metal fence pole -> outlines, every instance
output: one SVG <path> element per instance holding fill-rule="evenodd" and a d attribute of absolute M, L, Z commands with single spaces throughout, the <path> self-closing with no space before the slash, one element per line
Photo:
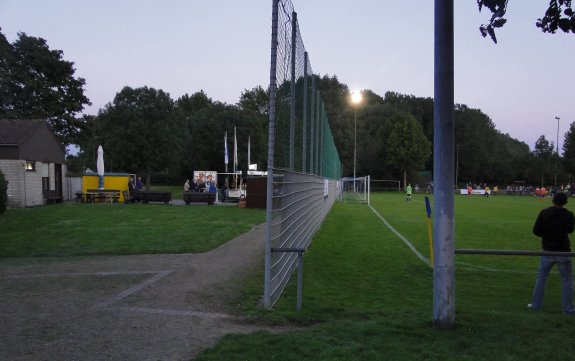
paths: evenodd
<path fill-rule="evenodd" d="M 310 149 L 309 172 L 314 174 L 314 152 L 315 130 L 315 102 L 316 94 L 315 76 L 312 75 L 311 88 L 311 104 L 310 109 L 311 107 L 310 118 Z"/>
<path fill-rule="evenodd" d="M 269 105 L 270 103 L 269 116 L 268 141 L 267 181 L 266 198 L 266 225 L 265 238 L 266 242 L 265 249 L 264 293 L 264 306 L 268 308 L 271 307 L 270 297 L 271 267 L 271 232 L 272 220 L 273 174 L 274 158 L 275 136 L 276 96 L 276 74 L 277 58 L 278 36 L 278 0 L 273 0 L 272 11 L 272 28 L 271 51 L 270 84 Z"/>
<path fill-rule="evenodd" d="M 296 101 L 296 78 L 295 74 L 296 60 L 296 50 L 297 46 L 296 42 L 297 28 L 297 13 L 292 11 L 292 25 L 291 32 L 292 30 L 291 45 L 291 81 L 290 104 L 290 132 L 289 169 L 294 171 L 295 147 L 295 117 L 296 109 L 295 105 Z"/>
<path fill-rule="evenodd" d="M 434 325 L 440 329 L 448 329 L 453 328 L 455 321 L 455 286 L 454 247 L 455 243 L 454 220 L 453 164 L 454 136 L 453 110 L 454 106 L 454 72 L 453 19 L 453 0 L 435 0 L 434 69 L 434 192 L 435 206 L 434 229 L 434 254 L 433 319 Z"/>
<path fill-rule="evenodd" d="M 296 309 L 297 311 L 301 311 L 302 307 L 302 295 L 303 289 L 302 291 L 303 283 L 303 251 L 298 251 L 298 265 L 297 286 L 297 296 Z"/>
<path fill-rule="evenodd" d="M 321 93 L 319 89 L 316 92 L 317 99 L 316 104 L 316 123 L 315 146 L 315 161 L 314 159 L 315 167 L 314 174 L 319 175 L 319 142 L 321 129 L 320 128 L 320 120 L 321 118 L 320 109 Z"/>
<path fill-rule="evenodd" d="M 303 92 L 303 103 L 302 107 L 303 111 L 302 144 L 302 172 L 306 173 L 306 156 L 307 148 L 306 150 L 307 140 L 307 115 L 308 111 L 307 107 L 308 85 L 308 53 L 304 51 L 304 69 Z"/>

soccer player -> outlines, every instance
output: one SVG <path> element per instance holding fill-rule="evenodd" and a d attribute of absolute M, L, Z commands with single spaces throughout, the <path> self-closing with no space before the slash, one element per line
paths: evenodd
<path fill-rule="evenodd" d="M 412 200 L 412 188 L 410 182 L 406 188 L 406 200 L 407 202 L 411 202 Z"/>
<path fill-rule="evenodd" d="M 558 193 L 552 198 L 553 205 L 541 211 L 538 216 L 533 228 L 533 233 L 537 236 L 541 237 L 543 251 L 566 252 L 571 252 L 568 234 L 573 232 L 575 227 L 575 219 L 573 213 L 563 207 L 568 201 L 566 193 Z M 541 256 L 540 264 L 532 297 L 532 303 L 528 304 L 528 309 L 537 310 L 542 308 L 546 281 L 552 267 L 556 263 L 562 279 L 562 299 L 563 313 L 568 314 L 575 314 L 575 308 L 573 302 L 573 291 L 572 262 L 570 256 Z"/>

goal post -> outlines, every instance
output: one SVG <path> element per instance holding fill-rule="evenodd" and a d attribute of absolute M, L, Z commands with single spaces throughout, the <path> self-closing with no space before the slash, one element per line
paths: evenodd
<path fill-rule="evenodd" d="M 354 177 L 345 177 L 341 179 L 340 186 L 340 192 L 339 201 L 345 203 L 359 203 L 370 204 L 370 176 L 352 178 Z"/>

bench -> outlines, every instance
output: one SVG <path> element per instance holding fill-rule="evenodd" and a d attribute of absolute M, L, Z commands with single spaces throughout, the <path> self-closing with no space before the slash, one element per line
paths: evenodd
<path fill-rule="evenodd" d="M 44 196 L 47 204 L 60 203 L 64 202 L 63 201 L 63 197 L 57 193 L 59 192 L 55 190 L 47 190 L 45 191 L 44 192 Z"/>
<path fill-rule="evenodd" d="M 137 193 L 134 197 L 135 199 L 140 201 L 145 204 L 145 203 L 154 202 L 162 202 L 168 204 L 171 200 L 171 192 L 159 192 L 144 191 Z"/>
<path fill-rule="evenodd" d="M 215 201 L 216 197 L 216 193 L 210 192 L 183 192 L 183 199 L 187 206 L 191 203 L 206 203 L 210 205 L 213 205 Z"/>
<path fill-rule="evenodd" d="M 110 189 L 88 189 L 87 192 L 83 194 L 83 199 L 85 203 L 106 202 L 114 203 L 118 203 L 120 196 L 120 190 Z"/>

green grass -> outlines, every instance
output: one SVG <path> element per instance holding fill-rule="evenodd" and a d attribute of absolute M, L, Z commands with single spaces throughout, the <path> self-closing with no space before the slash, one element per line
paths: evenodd
<path fill-rule="evenodd" d="M 266 213 L 262 210 L 246 209 L 224 206 L 180 206 L 149 204 L 59 204 L 42 207 L 19 209 L 10 209 L 0 217 L 0 257 L 70 256 L 89 255 L 203 252 L 214 248 L 264 222 Z"/>
<path fill-rule="evenodd" d="M 304 259 L 303 312 L 295 312 L 296 285 L 291 284 L 272 311 L 265 311 L 256 306 L 261 295 L 261 275 L 249 280 L 238 307 L 259 321 L 272 324 L 305 326 L 297 331 L 278 334 L 263 332 L 247 335 L 228 335 L 216 346 L 202 354 L 197 360 L 479 360 L 538 360 L 542 359 L 571 360 L 575 351 L 571 336 L 575 329 L 575 318 L 561 315 L 559 275 L 554 271 L 548 282 L 544 308 L 541 312 L 531 313 L 525 306 L 529 303 L 538 261 L 537 257 L 456 256 L 456 328 L 448 331 L 439 331 L 432 326 L 433 273 L 431 268 L 423 262 L 364 205 L 336 204 L 319 231 Z M 456 248 L 517 249 L 539 250 L 541 242 L 530 233 L 538 210 L 550 205 L 527 197 L 457 197 L 455 201 Z M 385 218 L 425 256 L 429 255 L 423 195 L 416 195 L 413 203 L 407 204 L 401 194 L 373 195 L 372 204 Z"/>

